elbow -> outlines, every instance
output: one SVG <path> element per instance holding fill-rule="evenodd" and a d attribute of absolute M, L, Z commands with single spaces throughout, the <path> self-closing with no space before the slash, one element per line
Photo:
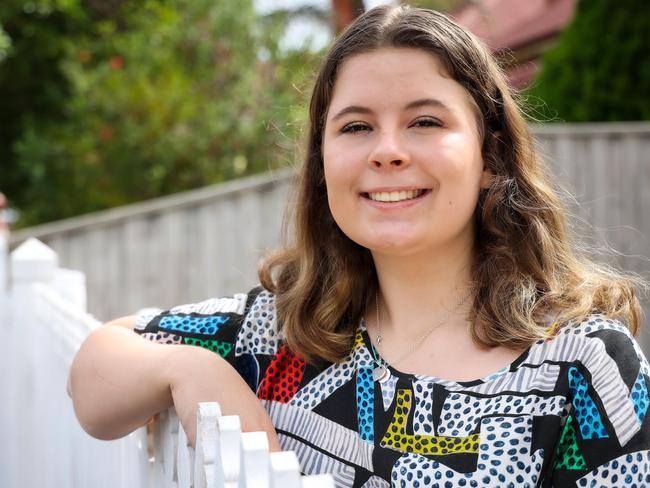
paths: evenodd
<path fill-rule="evenodd" d="M 111 415 L 93 402 L 77 398 L 72 394 L 72 402 L 75 415 L 79 424 L 86 433 L 92 437 L 101 440 L 115 440 L 124 437 L 141 426 L 138 424 L 128 424 L 124 419 Z"/>
<path fill-rule="evenodd" d="M 92 437 L 101 440 L 112 440 L 121 437 L 120 433 L 111 428 L 111 422 L 101 418 L 100 409 L 90 401 L 82 395 L 75 394 L 74 390 L 71 386 L 72 382 L 70 379 L 68 385 L 68 392 L 72 401 L 73 410 L 79 424 L 86 433 Z"/>
<path fill-rule="evenodd" d="M 84 419 L 77 414 L 77 418 L 82 429 L 90 436 L 96 439 L 105 441 L 117 439 L 121 437 L 114 432 L 110 431 L 104 426 L 91 420 Z"/>
<path fill-rule="evenodd" d="M 117 430 L 104 425 L 91 422 L 80 422 L 80 423 L 85 432 L 92 437 L 99 440 L 110 441 L 119 439 L 131 433 L 134 430 L 123 431 L 125 430 Z"/>
<path fill-rule="evenodd" d="M 118 429 L 114 426 L 102 422 L 95 419 L 83 418 L 78 415 L 77 417 L 80 424 L 84 431 L 93 438 L 100 440 L 109 441 L 119 439 L 127 435 L 135 429 L 129 430 Z"/>
<path fill-rule="evenodd" d="M 158 371 L 151 367 L 141 366 L 149 363 L 155 365 L 159 356 L 157 347 L 159 346 L 143 340 L 133 333 L 126 323 L 125 327 L 116 327 L 112 325 L 105 325 L 92 332 L 83 343 L 73 360 L 69 371 L 68 390 L 78 422 L 86 433 L 95 438 L 103 440 L 112 440 L 121 438 L 145 424 L 154 413 L 162 409 L 171 402 L 171 394 L 167 391 L 155 396 L 157 383 L 149 389 L 151 371 Z M 153 360 L 151 352 L 155 352 Z"/>
<path fill-rule="evenodd" d="M 102 400 L 101 392 L 96 389 L 100 379 L 94 376 L 95 372 L 89 356 L 83 346 L 77 353 L 70 367 L 66 389 L 68 395 L 71 399 L 74 412 L 79 424 L 86 433 L 95 438 L 102 440 L 112 440 L 121 437 L 125 434 L 115 430 L 108 416 L 107 402 Z"/>

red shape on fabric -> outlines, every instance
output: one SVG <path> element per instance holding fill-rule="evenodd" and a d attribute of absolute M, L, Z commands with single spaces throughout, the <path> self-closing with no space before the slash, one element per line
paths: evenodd
<path fill-rule="evenodd" d="M 286 345 L 282 345 L 278 350 L 268 367 L 258 389 L 257 395 L 259 399 L 272 400 L 282 403 L 288 403 L 293 397 L 298 389 L 303 376 L 306 365 L 305 360 L 293 354 Z"/>

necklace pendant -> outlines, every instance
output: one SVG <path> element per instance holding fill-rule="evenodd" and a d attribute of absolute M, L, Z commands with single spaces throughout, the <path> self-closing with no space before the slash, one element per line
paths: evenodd
<path fill-rule="evenodd" d="M 384 383 L 386 381 L 390 378 L 390 373 L 387 368 L 383 365 L 377 365 L 374 369 L 372 373 L 373 381 L 376 381 L 380 383 Z"/>

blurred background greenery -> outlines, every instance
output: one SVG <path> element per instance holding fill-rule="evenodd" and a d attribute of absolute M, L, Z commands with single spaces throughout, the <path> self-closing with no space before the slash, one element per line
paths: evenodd
<path fill-rule="evenodd" d="M 560 34 L 555 43 L 543 54 L 542 69 L 527 91 L 531 96 L 535 96 L 544 102 L 547 116 L 570 122 L 586 122 L 650 120 L 650 2 L 643 0 L 580 0 L 572 20 Z"/>
<path fill-rule="evenodd" d="M 19 228 L 182 191 L 299 162 L 296 149 L 301 141 L 311 80 L 328 43 L 286 41 L 289 24 L 298 17 L 326 26 L 332 36 L 363 10 L 381 2 L 335 0 L 286 8 L 259 8 L 250 0 L 4 0 L 0 5 L 0 187 L 19 214 Z M 576 121 L 650 120 L 650 63 L 650 3 L 645 0 L 578 0 L 573 19 L 555 41 L 544 46 L 542 68 L 525 88 L 528 99 L 545 101 L 540 106 L 545 120 Z M 407 2 L 452 13 L 468 6 L 480 9 L 484 1 L 432 0 Z M 500 53 L 507 62 L 508 50 Z"/>

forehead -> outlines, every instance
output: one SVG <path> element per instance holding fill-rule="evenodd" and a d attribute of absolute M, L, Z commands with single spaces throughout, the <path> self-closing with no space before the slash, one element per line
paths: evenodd
<path fill-rule="evenodd" d="M 452 109 L 460 112 L 470 111 L 474 117 L 479 113 L 475 102 L 467 90 L 449 75 L 439 58 L 421 49 L 405 48 L 381 48 L 370 52 L 353 55 L 342 63 L 338 71 L 328 112 L 328 117 L 345 106 L 350 104 L 374 106 L 380 108 L 400 104 L 404 106 L 414 99 L 431 98 L 439 100 Z"/>

